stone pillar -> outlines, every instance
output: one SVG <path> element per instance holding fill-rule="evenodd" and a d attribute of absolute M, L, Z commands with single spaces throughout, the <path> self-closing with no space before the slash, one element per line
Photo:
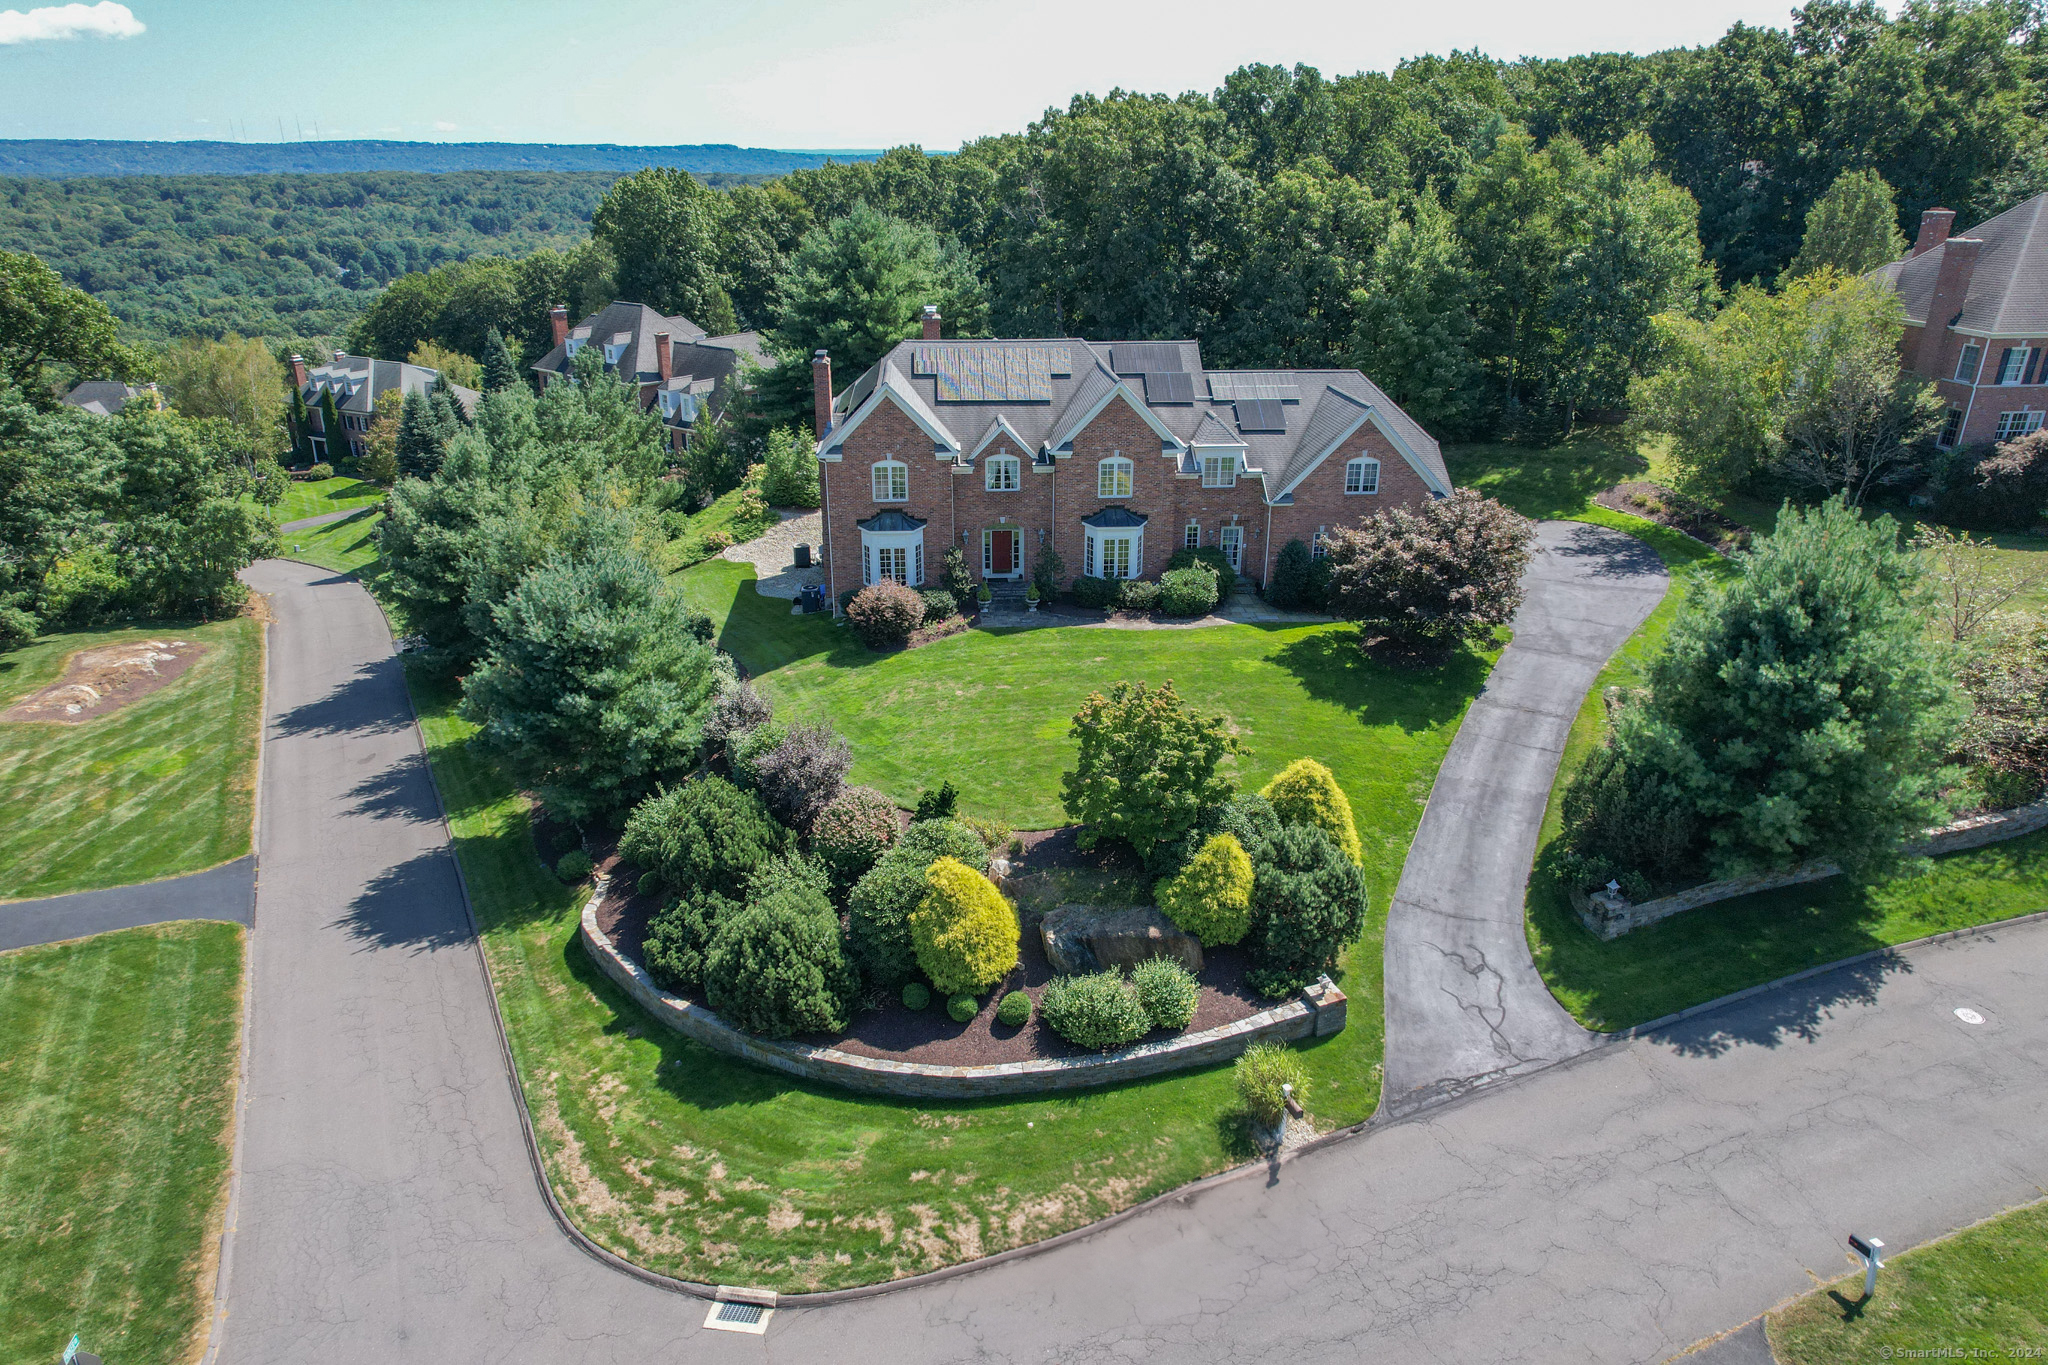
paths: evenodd
<path fill-rule="evenodd" d="M 1338 1033 L 1345 1027 L 1347 1012 L 1347 997 L 1338 989 L 1327 975 L 1323 975 L 1314 983 L 1302 990 L 1301 998 L 1311 1011 L 1313 1018 L 1312 1037 L 1326 1037 Z"/>

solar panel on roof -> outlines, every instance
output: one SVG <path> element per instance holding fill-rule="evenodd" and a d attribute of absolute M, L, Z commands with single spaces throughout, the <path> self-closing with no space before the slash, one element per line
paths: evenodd
<path fill-rule="evenodd" d="M 995 344 L 918 345 L 912 349 L 912 373 L 934 377 L 938 402 L 1050 402 L 1052 374 L 1070 372 L 1069 349 Z"/>
<path fill-rule="evenodd" d="M 1285 432 L 1284 406 L 1277 400 L 1241 400 L 1235 404 L 1238 427 L 1243 432 Z"/>
<path fill-rule="evenodd" d="M 1193 403 L 1195 395 L 1194 375 L 1183 372 L 1147 373 L 1144 378 L 1147 404 L 1180 404 Z"/>
<path fill-rule="evenodd" d="M 1291 372 L 1244 372 L 1233 374 L 1212 374 L 1208 376 L 1212 400 L 1217 402 L 1270 401 L 1299 402 L 1300 388 Z"/>
<path fill-rule="evenodd" d="M 1180 346 L 1176 343 L 1123 343 L 1112 346 L 1113 369 L 1119 374 L 1146 374 L 1185 371 L 1186 367 L 1182 359 Z"/>

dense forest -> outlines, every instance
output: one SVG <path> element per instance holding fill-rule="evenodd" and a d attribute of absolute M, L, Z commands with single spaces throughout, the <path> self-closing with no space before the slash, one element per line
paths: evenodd
<path fill-rule="evenodd" d="M 288 142 L 156 141 L 0 139 L 0 175 L 71 176 L 309 174 L 392 172 L 447 173 L 469 171 L 626 173 L 651 165 L 670 166 L 708 177 L 771 176 L 836 160 L 861 159 L 874 153 L 782 151 L 721 144 L 630 146 L 611 144 L 431 143 L 381 140 L 329 140 Z"/>

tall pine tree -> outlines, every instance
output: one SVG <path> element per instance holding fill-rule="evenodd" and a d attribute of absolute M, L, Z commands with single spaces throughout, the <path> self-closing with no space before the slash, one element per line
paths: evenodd
<path fill-rule="evenodd" d="M 482 362 L 482 384 L 485 392 L 498 392 L 515 386 L 520 380 L 517 362 L 502 332 L 494 326 L 488 329 Z"/>
<path fill-rule="evenodd" d="M 402 475 L 419 478 L 431 478 L 439 468 L 445 451 L 444 439 L 432 404 L 423 392 L 415 390 L 406 393 L 398 426 L 397 449 L 398 469 Z"/>

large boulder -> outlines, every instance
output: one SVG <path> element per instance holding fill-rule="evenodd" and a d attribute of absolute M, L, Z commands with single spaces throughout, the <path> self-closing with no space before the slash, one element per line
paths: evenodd
<path fill-rule="evenodd" d="M 1047 962 L 1060 974 L 1085 974 L 1110 968 L 1129 969 L 1153 957 L 1174 958 L 1191 972 L 1200 973 L 1204 961 L 1200 940 L 1175 925 L 1154 907 L 1103 907 L 1069 904 L 1047 913 L 1039 924 Z"/>

